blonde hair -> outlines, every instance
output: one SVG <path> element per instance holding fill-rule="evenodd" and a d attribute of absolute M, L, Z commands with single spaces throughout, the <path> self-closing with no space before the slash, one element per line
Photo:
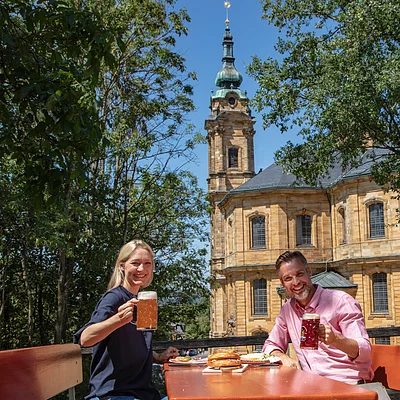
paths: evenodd
<path fill-rule="evenodd" d="M 125 277 L 124 272 L 120 267 L 124 263 L 129 259 L 131 255 L 135 250 L 140 248 L 148 251 L 151 257 L 153 269 L 152 269 L 150 281 L 145 287 L 149 286 L 152 281 L 153 277 L 154 261 L 154 254 L 152 248 L 146 243 L 144 241 L 135 239 L 127 243 L 121 248 L 115 264 L 114 270 L 108 285 L 107 291 L 119 286 L 123 283 Z"/>

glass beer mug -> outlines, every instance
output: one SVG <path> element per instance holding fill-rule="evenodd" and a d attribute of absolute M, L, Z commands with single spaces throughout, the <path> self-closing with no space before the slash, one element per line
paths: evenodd
<path fill-rule="evenodd" d="M 137 330 L 157 330 L 158 315 L 157 294 L 155 291 L 145 291 L 143 292 L 139 292 L 137 298 L 139 301 L 137 304 L 137 311 L 136 326 Z"/>
<path fill-rule="evenodd" d="M 320 317 L 318 314 L 313 314 L 305 313 L 302 318 L 300 341 L 300 348 L 304 349 L 308 349 L 317 350 L 318 348 L 318 333 L 319 329 Z"/>

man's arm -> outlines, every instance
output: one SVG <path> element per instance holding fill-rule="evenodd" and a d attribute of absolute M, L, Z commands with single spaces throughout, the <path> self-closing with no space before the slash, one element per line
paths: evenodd
<path fill-rule="evenodd" d="M 273 350 L 270 354 L 278 357 L 282 360 L 282 364 L 289 367 L 299 369 L 301 369 L 299 362 L 293 359 L 288 355 L 278 350 Z"/>
<path fill-rule="evenodd" d="M 288 348 L 289 339 L 287 331 L 287 326 L 281 310 L 281 312 L 276 319 L 275 324 L 264 344 L 262 351 L 268 354 L 273 355 L 278 357 L 282 360 L 282 364 L 286 366 L 294 368 L 301 369 L 299 362 L 291 358 L 286 352 Z"/>
<path fill-rule="evenodd" d="M 358 357 L 359 353 L 359 346 L 357 341 L 353 339 L 347 338 L 342 335 L 338 333 L 333 332 L 329 325 L 320 324 L 319 329 L 319 340 L 327 345 L 331 345 L 344 352 L 350 357 L 354 359 Z"/>
<path fill-rule="evenodd" d="M 360 304 L 350 295 L 342 294 L 340 301 L 336 304 L 337 320 L 338 326 L 332 326 L 329 324 L 320 324 L 319 334 L 319 338 L 323 343 L 333 346 L 347 354 L 350 358 L 362 361 L 366 361 L 370 359 L 371 347 L 368 335 L 365 327 L 364 320 Z"/>

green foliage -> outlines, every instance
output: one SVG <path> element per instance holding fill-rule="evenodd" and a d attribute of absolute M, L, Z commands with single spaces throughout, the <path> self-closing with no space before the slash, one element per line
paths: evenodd
<path fill-rule="evenodd" d="M 356 1 L 326 0 L 317 2 L 310 0 L 263 0 L 264 18 L 280 30 L 281 36 L 276 46 L 279 58 L 263 60 L 255 56 L 247 71 L 258 81 L 259 87 L 253 103 L 258 111 L 263 111 L 264 128 L 274 124 L 283 132 L 293 129 L 302 137 L 303 144 L 294 144 L 290 142 L 276 153 L 276 160 L 287 170 L 311 184 L 318 184 L 318 180 L 337 160 L 346 168 L 360 164 L 360 156 L 367 147 L 392 152 L 393 156 L 381 158 L 377 156 L 373 173 L 377 183 L 395 191 L 400 189 L 398 178 L 400 149 L 399 115 L 400 93 L 400 28 L 398 22 L 400 7 L 399 1 Z"/>
<path fill-rule="evenodd" d="M 193 151 L 196 144 L 204 140 L 185 119 L 185 114 L 194 108 L 191 99 L 193 73 L 186 73 L 184 58 L 174 50 L 176 39 L 187 31 L 188 14 L 181 10 L 175 11 L 173 0 L 79 1 L 72 0 L 29 2 L 16 0 L 1 3 L 0 106 L 0 265 L 1 276 L 0 317 L 0 349 L 71 341 L 73 333 L 88 321 L 97 302 L 106 289 L 120 246 L 134 238 L 143 238 L 154 248 L 157 262 L 153 286 L 158 292 L 162 306 L 159 335 L 168 336 L 171 323 L 190 317 L 183 297 L 172 297 L 171 293 L 189 294 L 197 299 L 207 295 L 207 267 L 205 245 L 207 238 L 207 201 L 195 178 L 183 166 L 195 159 Z M 189 308 L 193 317 L 204 307 L 195 301 Z"/>
<path fill-rule="evenodd" d="M 205 338 L 209 337 L 210 331 L 210 318 L 209 301 L 209 297 L 201 299 L 198 305 L 198 312 L 192 316 L 186 325 L 185 338 Z"/>
<path fill-rule="evenodd" d="M 185 331 L 183 336 L 185 339 L 196 338 L 202 338 L 209 337 L 210 326 L 209 313 L 209 298 L 207 290 L 203 290 L 204 297 L 192 297 L 187 295 L 184 290 L 177 289 L 175 292 L 170 292 L 169 297 L 160 302 L 159 317 L 159 328 L 154 334 L 155 340 L 171 340 L 174 329 L 172 325 L 176 323 L 184 325 Z M 200 296 L 198 289 L 195 293 L 199 293 L 195 296 Z"/>
<path fill-rule="evenodd" d="M 98 112 L 101 100 L 97 98 L 96 90 L 102 67 L 113 68 L 116 61 L 111 51 L 113 43 L 116 38 L 114 33 L 102 26 L 99 13 L 95 10 L 81 9 L 65 1 L 7 1 L 0 4 L 1 21 L 0 26 L 1 52 L 0 80 L 2 89 L 0 93 L 0 157 L 10 156 L 22 167 L 26 182 L 26 189 L 39 203 L 46 189 L 50 196 L 58 196 L 62 185 L 82 175 L 85 162 L 92 149 L 101 142 L 103 125 Z"/>

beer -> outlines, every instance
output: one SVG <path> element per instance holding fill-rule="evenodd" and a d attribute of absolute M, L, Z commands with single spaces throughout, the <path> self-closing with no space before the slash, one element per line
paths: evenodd
<path fill-rule="evenodd" d="M 139 292 L 137 297 L 139 301 L 137 304 L 137 313 L 136 326 L 137 330 L 157 330 L 158 314 L 157 293 L 153 291 L 146 291 L 144 292 Z"/>
<path fill-rule="evenodd" d="M 319 327 L 320 317 L 318 314 L 312 314 L 304 313 L 302 319 L 301 329 L 300 344 L 300 348 L 305 349 L 317 350 L 318 348 Z"/>

